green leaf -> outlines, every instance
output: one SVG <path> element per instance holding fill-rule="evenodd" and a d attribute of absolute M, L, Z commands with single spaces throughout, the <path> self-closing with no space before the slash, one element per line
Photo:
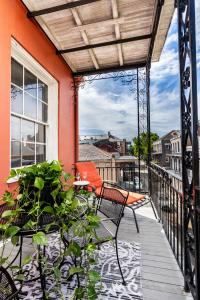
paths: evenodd
<path fill-rule="evenodd" d="M 57 188 L 51 192 L 52 197 L 53 197 L 55 200 L 58 194 L 59 190 Z"/>
<path fill-rule="evenodd" d="M 50 206 L 46 206 L 45 208 L 44 206 L 43 212 L 50 213 L 50 214 L 54 214 L 54 209 Z"/>
<path fill-rule="evenodd" d="M 30 255 L 28 256 L 27 256 L 23 259 L 22 264 L 23 265 L 29 264 L 32 260 L 34 258 Z"/>
<path fill-rule="evenodd" d="M 62 169 L 59 163 L 51 165 L 50 169 L 51 167 L 51 171 L 52 170 L 59 172 L 63 171 L 62 170 Z"/>
<path fill-rule="evenodd" d="M 70 179 L 73 179 L 73 176 L 71 174 L 64 172 L 63 171 L 63 176 L 66 182 L 67 181 Z"/>
<path fill-rule="evenodd" d="M 90 252 L 94 252 L 92 251 L 96 250 L 96 245 L 91 243 L 90 242 L 87 246 L 87 250 Z"/>
<path fill-rule="evenodd" d="M 1 218 L 7 218 L 13 216 L 13 210 L 7 210 L 3 212 L 1 216 Z"/>
<path fill-rule="evenodd" d="M 76 300 L 85 298 L 84 297 L 85 291 L 83 287 L 79 287 L 75 289 L 74 295 L 73 299 Z"/>
<path fill-rule="evenodd" d="M 17 275 L 15 279 L 19 281 L 24 281 L 25 280 L 25 276 L 22 274 L 18 274 L 20 275 Z"/>
<path fill-rule="evenodd" d="M 62 274 L 59 268 L 60 267 L 54 267 L 53 270 L 55 277 L 59 279 L 61 278 Z"/>
<path fill-rule="evenodd" d="M 11 239 L 12 244 L 16 246 L 18 244 L 19 240 L 19 236 L 12 236 Z"/>
<path fill-rule="evenodd" d="M 2 265 L 7 261 L 8 257 L 3 257 L 5 258 L 1 257 L 0 258 L 0 265 Z"/>
<path fill-rule="evenodd" d="M 40 177 L 36 177 L 35 179 L 34 186 L 40 190 L 42 190 L 44 187 L 44 180 Z"/>
<path fill-rule="evenodd" d="M 70 276 L 78 273 L 83 273 L 84 272 L 84 268 L 82 267 L 71 267 L 69 270 L 69 274 Z"/>
<path fill-rule="evenodd" d="M 48 244 L 48 240 L 44 232 L 37 232 L 37 233 L 33 235 L 33 241 L 35 244 L 44 246 Z"/>
<path fill-rule="evenodd" d="M 88 276 L 89 274 L 89 279 L 92 283 L 96 283 L 97 282 L 101 279 L 100 275 L 97 271 L 93 270 L 90 270 Z"/>
<path fill-rule="evenodd" d="M 17 226 L 11 226 L 9 227 L 8 227 L 5 233 L 5 235 L 8 239 L 8 237 L 12 237 L 16 235 L 16 233 L 21 229 Z"/>
<path fill-rule="evenodd" d="M 86 217 L 88 221 L 90 224 L 91 225 L 95 228 L 98 227 L 101 219 L 99 216 L 95 215 L 89 215 Z"/>
<path fill-rule="evenodd" d="M 94 300 L 97 299 L 97 294 L 95 290 L 95 287 L 93 285 L 89 285 L 87 288 L 88 299 L 90 300 Z"/>
<path fill-rule="evenodd" d="M 16 170 L 15 169 L 11 169 L 10 171 L 10 175 L 9 178 L 15 177 L 17 174 Z"/>
<path fill-rule="evenodd" d="M 81 256 L 81 248 L 77 243 L 73 242 L 69 244 L 67 251 L 70 255 L 71 253 L 75 255 L 76 256 Z"/>

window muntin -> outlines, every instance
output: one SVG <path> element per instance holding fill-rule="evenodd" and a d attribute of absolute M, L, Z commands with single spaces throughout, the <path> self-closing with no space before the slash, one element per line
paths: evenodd
<path fill-rule="evenodd" d="M 48 86 L 44 83 L 36 76 L 12 58 L 11 71 L 11 167 L 19 167 L 32 164 L 46 160 L 46 130 L 48 118 Z"/>

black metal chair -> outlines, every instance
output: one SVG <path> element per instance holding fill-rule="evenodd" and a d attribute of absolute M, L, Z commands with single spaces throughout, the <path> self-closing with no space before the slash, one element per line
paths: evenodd
<path fill-rule="evenodd" d="M 18 294 L 20 290 L 17 289 L 15 284 L 11 276 L 8 272 L 4 267 L 0 266 L 0 300 L 17 300 L 19 299 Z"/>
<path fill-rule="evenodd" d="M 122 285 L 126 285 L 121 266 L 118 251 L 118 245 L 117 240 L 118 236 L 118 232 L 121 220 L 123 216 L 124 211 L 129 194 L 128 192 L 125 197 L 118 189 L 110 188 L 103 186 L 101 192 L 101 196 L 98 198 L 96 206 L 96 212 L 101 218 L 100 225 L 98 229 L 96 229 L 96 238 L 93 238 L 93 242 L 100 247 L 101 244 L 114 240 L 115 242 L 115 246 L 118 266 L 119 268 L 120 274 L 122 278 Z M 67 246 L 69 242 L 69 238 L 71 239 L 72 237 L 70 233 L 64 235 L 64 244 Z M 84 236 L 83 240 L 79 239 L 75 239 L 83 249 L 84 241 Z M 114 225 L 111 231 L 109 226 L 109 222 Z"/>
<path fill-rule="evenodd" d="M 94 242 L 98 245 L 110 241 L 111 239 L 115 241 L 115 246 L 118 266 L 122 279 L 122 285 L 126 285 L 121 266 L 118 251 L 118 245 L 117 241 L 119 228 L 121 221 L 122 216 L 123 218 L 124 211 L 129 194 L 128 192 L 126 196 L 117 189 L 103 186 L 101 192 L 100 198 L 98 200 L 97 209 L 97 213 L 101 218 L 100 227 L 96 231 L 98 239 Z M 108 221 L 113 223 L 112 229 L 109 228 Z"/>

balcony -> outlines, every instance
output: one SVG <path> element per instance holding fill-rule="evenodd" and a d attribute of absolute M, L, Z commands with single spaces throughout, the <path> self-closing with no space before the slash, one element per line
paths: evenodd
<path fill-rule="evenodd" d="M 151 153 L 150 71 L 152 62 L 159 60 L 175 8 L 173 0 L 157 1 L 101 0 L 53 1 L 16 0 L 12 1 L 3 0 L 0 5 L 0 20 L 4 22 L 0 27 L 0 40 L 3 50 L 0 59 L 4 74 L 1 81 L 0 140 L 2 155 L 0 162 L 0 191 L 3 196 L 0 200 L 0 299 L 34 299 L 69 299 L 75 292 L 74 299 L 141 299 L 154 300 L 159 299 L 200 300 L 200 241 L 200 204 L 198 138 L 198 121 L 195 22 L 195 0 L 176 0 L 178 25 L 177 33 L 179 62 L 182 163 L 182 182 L 172 173 L 152 163 L 153 154 L 158 157 L 162 152 Z M 136 94 L 137 110 L 138 160 L 129 167 L 97 168 L 99 173 L 96 178 L 101 184 L 93 188 L 86 179 L 74 184 L 74 178 L 63 171 L 72 172 L 74 176 L 79 176 L 74 167 L 78 161 L 78 91 L 89 81 L 112 78 L 129 84 Z M 117 227 L 113 243 L 109 241 L 100 247 L 100 239 L 97 234 L 101 222 L 108 221 L 108 231 L 112 234 L 113 226 Z M 143 133 L 147 143 L 143 155 L 139 139 Z M 113 181 L 112 188 L 102 184 L 102 180 Z M 105 202 L 104 220 L 99 209 Z M 118 218 L 108 216 L 113 210 L 118 212 Z M 6 181 L 11 169 L 12 182 Z M 31 168 L 22 168 L 31 163 Z M 155 210 L 159 218 L 154 218 Z M 123 118 L 117 122 L 122 125 Z"/>

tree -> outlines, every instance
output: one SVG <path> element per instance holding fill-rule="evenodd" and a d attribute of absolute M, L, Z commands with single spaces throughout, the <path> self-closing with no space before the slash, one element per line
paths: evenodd
<path fill-rule="evenodd" d="M 132 154 L 137 157 L 139 156 L 139 142 L 140 144 L 140 154 L 142 159 L 146 161 L 147 161 L 148 157 L 148 134 L 147 132 L 143 132 L 140 134 L 140 138 L 138 140 L 138 137 L 133 138 Z M 150 135 L 150 145 L 152 151 L 153 142 L 159 139 L 159 137 L 157 133 L 151 132 Z"/>

